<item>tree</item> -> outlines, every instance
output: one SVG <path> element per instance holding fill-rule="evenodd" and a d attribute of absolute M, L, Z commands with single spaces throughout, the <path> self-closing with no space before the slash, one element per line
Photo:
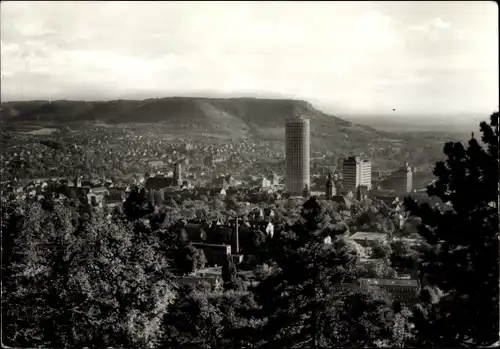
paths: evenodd
<path fill-rule="evenodd" d="M 370 278 L 393 278 L 397 275 L 395 272 L 386 260 L 376 260 L 361 264 L 357 266 L 356 272 L 359 277 Z"/>
<path fill-rule="evenodd" d="M 391 265 L 396 268 L 402 270 L 419 270 L 420 256 L 419 252 L 411 247 L 408 242 L 399 240 L 391 242 L 390 246 L 391 252 L 390 257 Z"/>
<path fill-rule="evenodd" d="M 223 332 L 223 316 L 219 309 L 211 304 L 206 293 L 194 291 L 184 297 L 180 297 L 172 306 L 169 313 L 165 318 L 163 324 L 165 328 L 165 336 L 163 342 L 169 347 L 181 347 L 191 345 L 196 345 L 197 347 L 206 348 L 214 347 L 218 345 Z"/>
<path fill-rule="evenodd" d="M 271 265 L 265 263 L 255 267 L 254 270 L 255 280 L 260 281 L 264 280 L 269 276 L 275 271 L 276 267 Z"/>
<path fill-rule="evenodd" d="M 350 207 L 351 216 L 353 219 L 357 219 L 359 215 L 363 213 L 362 207 L 361 206 L 358 202 L 354 201 L 353 201 Z"/>
<path fill-rule="evenodd" d="M 360 291 L 348 293 L 336 298 L 332 297 L 327 319 L 323 333 L 322 346 L 363 347 L 403 347 L 412 340 L 411 326 L 409 319 L 411 315 L 408 309 L 404 308 L 399 311 L 395 311 L 390 301 L 383 292 L 370 291 Z"/>
<path fill-rule="evenodd" d="M 266 234 L 260 230 L 252 230 L 252 250 L 256 251 L 258 249 L 263 245 L 265 244 L 266 240 Z"/>
<path fill-rule="evenodd" d="M 302 343 L 310 343 L 314 347 L 318 345 L 323 322 L 321 321 L 327 308 L 327 300 L 333 286 L 352 278 L 356 261 L 359 256 L 344 243 L 337 241 L 333 244 L 327 245 L 323 243 L 322 231 L 322 211 L 314 197 L 304 203 L 302 211 L 302 222 L 295 225 L 292 230 L 276 239 L 274 247 L 270 248 L 275 264 L 273 272 L 258 285 L 255 290 L 258 302 L 262 307 L 262 316 L 268 319 L 262 334 L 269 345 L 276 345 L 293 346 Z"/>
<path fill-rule="evenodd" d="M 134 187 L 127 198 L 124 204 L 124 211 L 127 217 L 131 220 L 136 220 L 141 218 L 154 212 L 154 207 L 151 201 L 147 199 L 147 194 L 144 188 L 140 190 L 136 187 Z"/>
<path fill-rule="evenodd" d="M 237 273 L 237 269 L 234 263 L 233 259 L 230 254 L 226 259 L 226 260 L 222 268 L 222 276 L 224 284 L 224 290 L 237 290 L 241 288 L 240 282 L 239 282 Z"/>
<path fill-rule="evenodd" d="M 165 335 L 163 344 L 168 347 L 178 347 L 193 346 L 205 348 L 224 347 L 254 347 L 259 341 L 259 330 L 263 320 L 256 317 L 257 306 L 251 293 L 246 291 L 212 292 L 203 292 L 199 290 L 193 290 L 188 293 L 180 296 L 170 309 L 164 320 Z"/>
<path fill-rule="evenodd" d="M 52 212 L 44 211 L 38 203 L 24 205 L 13 247 L 13 258 L 2 284 L 3 294 L 2 302 L 4 330 L 4 343 L 13 346 L 32 347 L 39 346 L 62 347 L 78 347 L 89 346 L 96 347 L 119 346 L 140 348 L 154 346 L 161 335 L 160 322 L 174 296 L 169 286 L 165 260 L 153 240 L 141 244 L 134 240 L 134 234 L 130 225 L 109 219 L 99 214 L 94 214 L 89 221 L 81 221 L 76 230 L 71 223 L 71 213 L 69 209 L 56 204 Z"/>
<path fill-rule="evenodd" d="M 378 259 L 389 259 L 392 253 L 392 249 L 389 245 L 380 243 L 379 241 L 375 241 L 375 242 L 372 246 L 372 257 Z"/>
<path fill-rule="evenodd" d="M 499 332 L 498 315 L 499 274 L 498 215 L 498 135 L 498 111 L 491 116 L 490 124 L 483 122 L 479 125 L 482 133 L 482 145 L 474 136 L 469 140 L 467 149 L 462 143 L 447 142 L 443 149 L 448 160 L 436 164 L 434 174 L 438 179 L 427 188 L 428 195 L 438 197 L 445 203 L 451 203 L 452 210 L 432 208 L 427 204 L 418 205 L 415 201 L 407 199 L 405 205 L 410 213 L 421 218 L 423 223 L 419 225 L 419 232 L 432 247 L 423 257 L 422 270 L 431 284 L 444 291 L 445 295 L 441 301 L 431 306 L 436 311 L 435 322 L 440 334 L 433 339 L 433 345 L 473 345 L 477 346 L 489 345 L 497 340 Z M 419 327 L 420 334 L 425 333 L 424 329 Z"/>
<path fill-rule="evenodd" d="M 175 264 L 180 273 L 184 275 L 189 274 L 197 270 L 204 268 L 206 263 L 206 258 L 203 250 L 197 249 L 190 243 L 186 244 L 181 244 L 178 248 L 175 253 Z"/>
<path fill-rule="evenodd" d="M 349 236 L 349 227 L 347 224 L 340 222 L 342 223 L 337 223 L 332 226 L 330 231 L 330 235 L 333 237 L 345 236 Z"/>
<path fill-rule="evenodd" d="M 164 201 L 164 195 L 163 190 L 155 190 L 153 193 L 153 201 L 156 206 L 160 206 L 163 205 Z"/>

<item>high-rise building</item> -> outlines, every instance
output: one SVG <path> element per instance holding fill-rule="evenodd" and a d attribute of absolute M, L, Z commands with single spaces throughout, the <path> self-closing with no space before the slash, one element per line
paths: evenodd
<path fill-rule="evenodd" d="M 410 193 L 413 188 L 413 172 L 411 167 L 405 161 L 405 165 L 392 173 L 390 178 L 388 182 L 385 186 L 393 190 L 398 193 Z"/>
<path fill-rule="evenodd" d="M 309 120 L 301 117 L 294 117 L 296 118 L 291 118 L 286 121 L 286 179 L 286 189 L 291 196 L 302 196 L 305 188 L 309 190 L 310 186 L 310 124 Z"/>
<path fill-rule="evenodd" d="M 356 194 L 360 185 L 366 186 L 369 191 L 371 188 L 371 164 L 370 160 L 362 159 L 359 157 L 355 157 L 351 156 L 343 160 L 343 185 L 344 189 L 352 191 L 353 194 Z"/>

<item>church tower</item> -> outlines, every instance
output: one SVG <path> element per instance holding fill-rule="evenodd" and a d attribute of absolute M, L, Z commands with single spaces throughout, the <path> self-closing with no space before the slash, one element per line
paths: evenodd
<path fill-rule="evenodd" d="M 303 193 L 303 198 L 307 199 L 308 198 L 310 197 L 310 190 L 308 184 L 306 184 L 303 190 L 302 195 Z"/>
<path fill-rule="evenodd" d="M 331 200 L 335 194 L 334 193 L 334 188 L 331 171 L 328 175 L 326 183 L 326 198 L 327 200 Z"/>

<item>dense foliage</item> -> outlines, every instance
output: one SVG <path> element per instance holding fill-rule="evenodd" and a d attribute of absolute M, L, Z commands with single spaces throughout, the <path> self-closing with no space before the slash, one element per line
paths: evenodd
<path fill-rule="evenodd" d="M 71 223 L 71 213 L 69 209 L 58 206 L 51 212 L 43 210 L 40 204 L 30 203 L 16 207 L 16 215 L 11 216 L 17 223 L 7 221 L 7 225 L 15 225 L 16 229 L 2 229 L 2 239 L 14 237 L 8 269 L 4 271 L 2 308 L 5 344 L 23 347 L 41 346 L 56 347 L 108 346 L 147 347 L 154 346 L 161 336 L 161 320 L 174 296 L 165 267 L 165 259 L 158 251 L 159 243 L 153 239 L 142 241 L 134 236 L 134 231 L 129 224 L 110 220 L 96 213 L 89 221 L 81 221 L 75 228 Z"/>
<path fill-rule="evenodd" d="M 419 233 L 426 239 L 430 246 L 422 264 L 422 270 L 429 282 L 444 292 L 444 297 L 437 303 L 421 309 L 420 315 L 440 329 L 432 339 L 432 345 L 462 345 L 467 342 L 477 345 L 490 344 L 499 338 L 498 306 L 499 285 L 498 194 L 499 181 L 498 148 L 498 113 L 493 113 L 490 124 L 481 122 L 482 144 L 473 136 L 466 149 L 461 143 L 447 143 L 443 149 L 447 157 L 446 162 L 438 162 L 434 171 L 437 181 L 428 188 L 428 194 L 436 196 L 451 204 L 452 210 L 445 210 L 417 204 L 409 200 L 405 203 L 412 214 L 421 217 L 422 221 L 419 227 Z M 422 335 L 427 345 L 430 337 Z M 421 333 L 427 333 L 424 326 Z"/>

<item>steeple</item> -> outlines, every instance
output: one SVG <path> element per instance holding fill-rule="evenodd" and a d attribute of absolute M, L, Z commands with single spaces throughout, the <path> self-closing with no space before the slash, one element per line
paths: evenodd
<path fill-rule="evenodd" d="M 331 200 L 334 194 L 333 193 L 333 185 L 332 174 L 333 173 L 329 172 L 326 183 L 326 193 L 325 191 L 326 198 L 327 200 Z"/>
<path fill-rule="evenodd" d="M 309 198 L 310 194 L 309 186 L 306 184 L 303 190 L 303 197 L 305 198 Z"/>
<path fill-rule="evenodd" d="M 327 178 L 326 184 L 327 186 L 329 185 L 333 185 L 332 178 L 332 174 L 333 173 L 329 172 Z"/>

